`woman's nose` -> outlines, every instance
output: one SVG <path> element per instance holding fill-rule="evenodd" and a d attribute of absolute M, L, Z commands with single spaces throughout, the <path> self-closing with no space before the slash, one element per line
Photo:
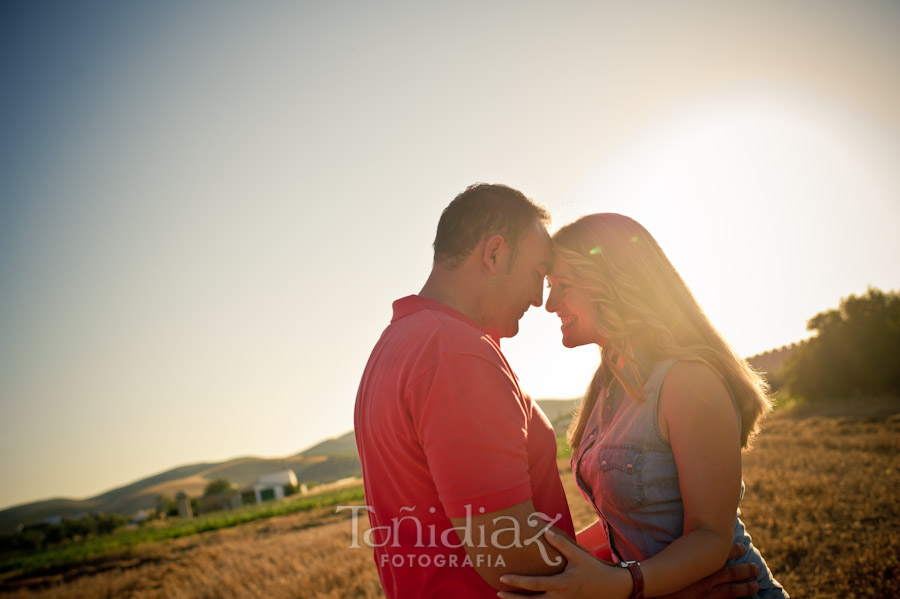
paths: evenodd
<path fill-rule="evenodd" d="M 545 310 L 552 313 L 556 311 L 557 307 L 558 301 L 557 295 L 554 288 L 551 288 L 546 300 Z"/>

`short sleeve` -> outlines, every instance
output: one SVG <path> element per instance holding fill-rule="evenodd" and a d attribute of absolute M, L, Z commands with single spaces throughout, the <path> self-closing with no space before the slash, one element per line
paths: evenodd
<path fill-rule="evenodd" d="M 465 517 L 467 505 L 471 505 L 472 514 L 487 513 L 506 508 L 531 498 L 532 494 L 527 448 L 528 420 L 527 405 L 512 374 L 508 370 L 484 357 L 465 354 L 444 354 L 435 370 L 413 382 L 409 391 L 417 403 L 413 406 L 414 424 L 442 505 L 448 517 Z"/>

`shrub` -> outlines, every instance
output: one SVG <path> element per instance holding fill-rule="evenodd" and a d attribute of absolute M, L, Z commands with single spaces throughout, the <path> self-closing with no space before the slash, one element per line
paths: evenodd
<path fill-rule="evenodd" d="M 789 358 L 785 366 L 785 378 L 791 394 L 805 399 L 850 398 L 865 395 L 900 394 L 900 371 L 896 359 L 900 352 L 900 292 L 886 292 L 870 287 L 864 296 L 851 295 L 841 300 L 839 308 L 823 312 L 811 318 L 806 327 L 816 334 Z"/>

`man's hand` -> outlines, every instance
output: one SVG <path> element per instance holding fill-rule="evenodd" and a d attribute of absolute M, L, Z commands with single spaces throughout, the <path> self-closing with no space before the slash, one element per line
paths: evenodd
<path fill-rule="evenodd" d="M 715 573 L 676 593 L 664 596 L 665 599 L 734 599 L 751 596 L 759 589 L 755 579 L 759 572 L 758 566 L 754 564 L 740 564 L 724 567 Z M 746 550 L 745 546 L 735 542 L 732 547 L 727 560 L 736 558 L 744 554 Z"/>

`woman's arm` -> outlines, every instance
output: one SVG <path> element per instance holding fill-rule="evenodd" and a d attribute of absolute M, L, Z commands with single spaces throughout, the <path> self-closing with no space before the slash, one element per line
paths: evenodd
<path fill-rule="evenodd" d="M 645 595 L 650 596 L 672 593 L 720 569 L 731 547 L 741 482 L 741 452 L 738 420 L 729 394 L 723 382 L 709 367 L 702 363 L 682 361 L 675 364 L 668 373 L 661 390 L 658 415 L 661 432 L 670 442 L 678 470 L 680 487 L 684 508 L 684 534 L 657 555 L 644 561 L 641 565 L 645 580 Z"/>
<path fill-rule="evenodd" d="M 697 582 L 722 568 L 732 547 L 732 538 L 740 492 L 741 476 L 740 434 L 737 417 L 725 385 L 709 367 L 697 362 L 678 362 L 670 370 L 661 389 L 658 415 L 661 432 L 670 442 L 678 470 L 680 487 L 684 508 L 684 534 L 658 554 L 641 562 L 645 596 L 649 597 L 674 593 Z M 631 581 L 627 571 L 590 558 L 578 548 L 570 547 L 570 551 L 561 550 L 570 563 L 562 574 L 550 577 L 503 576 L 502 582 L 528 590 L 545 591 L 543 596 L 553 598 L 596 597 L 601 588 L 603 596 L 615 599 L 629 597 Z M 524 597 L 518 594 L 506 592 L 499 594 L 505 599 Z"/>

